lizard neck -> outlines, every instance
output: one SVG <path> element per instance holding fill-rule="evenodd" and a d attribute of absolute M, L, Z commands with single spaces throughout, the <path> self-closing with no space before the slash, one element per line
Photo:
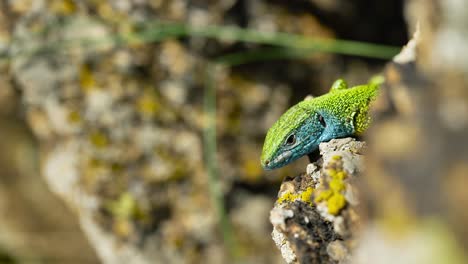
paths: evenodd
<path fill-rule="evenodd" d="M 363 85 L 348 89 L 337 91 L 333 93 L 329 93 L 318 101 L 317 108 L 321 110 L 321 114 L 329 119 L 330 127 L 323 139 L 328 138 L 349 136 L 355 134 L 361 134 L 367 129 L 370 123 L 369 110 L 369 106 L 375 99 L 378 93 L 378 85 Z"/>
<path fill-rule="evenodd" d="M 324 130 L 319 139 L 320 142 L 325 142 L 330 140 L 334 138 L 340 138 L 350 136 L 354 134 L 355 130 L 352 118 L 344 118 L 336 115 L 327 111 L 321 111 L 321 115 L 323 116 L 326 123 L 326 126 Z"/>

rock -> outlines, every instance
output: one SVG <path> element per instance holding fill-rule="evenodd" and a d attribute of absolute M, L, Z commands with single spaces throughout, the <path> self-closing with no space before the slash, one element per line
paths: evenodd
<path fill-rule="evenodd" d="M 273 226 L 273 238 L 287 263 L 342 263 L 350 257 L 350 252 L 354 249 L 361 221 L 356 212 L 358 201 L 355 184 L 355 180 L 363 170 L 362 159 L 362 152 L 365 148 L 365 144 L 352 138 L 336 139 L 329 142 L 320 144 L 321 159 L 307 166 L 307 173 L 299 175 L 292 179 L 287 179 L 283 182 L 274 207 L 271 211 L 270 220 Z"/>
<path fill-rule="evenodd" d="M 367 169 L 362 178 L 362 216 L 367 220 L 361 236 L 360 244 L 353 254 L 353 263 L 387 264 L 396 262 L 406 264 L 429 263 L 468 263 L 466 252 L 468 248 L 467 209 L 468 194 L 466 190 L 468 179 L 468 141 L 465 135 L 468 128 L 468 79 L 467 48 L 465 44 L 468 21 L 466 14 L 466 5 L 460 1 L 408 1 L 406 11 L 410 27 L 416 30 L 413 38 L 403 50 L 384 70 L 386 81 L 382 88 L 382 94 L 374 111 L 373 125 L 368 132 Z"/>

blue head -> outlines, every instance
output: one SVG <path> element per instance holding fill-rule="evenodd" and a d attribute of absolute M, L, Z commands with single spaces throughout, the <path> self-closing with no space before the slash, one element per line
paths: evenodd
<path fill-rule="evenodd" d="M 299 158 L 316 150 L 321 142 L 325 142 L 334 138 L 346 136 L 352 134 L 353 128 L 348 126 L 328 112 L 309 105 L 305 106 L 309 103 L 304 101 L 289 109 L 270 129 L 267 134 L 263 148 L 261 159 L 261 163 L 264 169 L 270 170 L 284 166 Z"/>

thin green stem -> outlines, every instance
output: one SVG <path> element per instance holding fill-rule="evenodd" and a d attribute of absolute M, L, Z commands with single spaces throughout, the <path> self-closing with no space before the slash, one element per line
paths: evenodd
<path fill-rule="evenodd" d="M 292 49 L 280 48 L 272 47 L 274 48 L 264 48 L 257 50 L 232 53 L 218 57 L 215 60 L 216 63 L 222 64 L 229 67 L 250 63 L 260 61 L 276 60 L 281 59 L 296 58 L 303 59 L 308 56 L 316 52 L 312 50 L 296 50 Z"/>
<path fill-rule="evenodd" d="M 220 40 L 253 43 L 269 45 L 296 50 L 308 50 L 318 52 L 325 52 L 375 58 L 389 59 L 399 52 L 399 48 L 397 47 L 361 42 L 344 40 L 317 38 L 289 33 L 267 32 L 228 26 L 212 26 L 196 27 L 178 23 L 173 23 L 156 21 L 152 21 L 142 26 L 141 30 L 131 33 L 119 34 L 103 39 L 75 39 L 61 40 L 38 47 L 27 50 L 22 50 L 14 54 L 9 54 L 9 57 L 35 54 L 40 53 L 57 51 L 58 48 L 68 48 L 77 44 L 81 46 L 84 41 L 89 46 L 95 45 L 97 46 L 110 43 L 124 46 L 135 42 L 144 43 L 159 42 L 169 38 L 174 38 L 186 36 L 193 36 L 211 38 Z"/>
<path fill-rule="evenodd" d="M 212 37 L 220 40 L 235 41 L 239 41 L 262 44 L 266 44 L 294 49 L 308 49 L 323 52 L 328 52 L 349 55 L 387 59 L 392 57 L 398 53 L 399 48 L 383 45 L 345 40 L 328 39 L 320 38 L 314 38 L 295 34 L 283 33 L 267 33 L 254 30 L 244 29 L 233 27 L 227 27 L 211 26 L 200 28 L 187 26 L 181 30 L 185 30 L 188 35 L 195 36 Z"/>
<path fill-rule="evenodd" d="M 216 156 L 217 151 L 216 126 L 216 90 L 215 81 L 216 67 L 221 65 L 211 64 L 206 65 L 206 81 L 204 95 L 204 112 L 206 116 L 203 133 L 204 139 L 204 151 L 205 165 L 207 172 L 210 195 L 212 203 L 215 208 L 218 218 L 219 225 L 222 233 L 226 249 L 230 256 L 232 257 L 237 255 L 237 247 L 235 243 L 230 222 L 224 205 L 224 197 L 221 186 Z"/>

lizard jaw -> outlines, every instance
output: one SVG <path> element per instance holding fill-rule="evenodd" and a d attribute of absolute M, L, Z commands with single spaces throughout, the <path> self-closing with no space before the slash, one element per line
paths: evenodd
<path fill-rule="evenodd" d="M 280 167 L 282 167 L 285 161 L 286 161 L 292 156 L 293 152 L 289 150 L 282 153 L 277 157 L 271 161 L 269 160 L 267 160 L 262 164 L 264 168 L 269 170 L 274 169 Z"/>

